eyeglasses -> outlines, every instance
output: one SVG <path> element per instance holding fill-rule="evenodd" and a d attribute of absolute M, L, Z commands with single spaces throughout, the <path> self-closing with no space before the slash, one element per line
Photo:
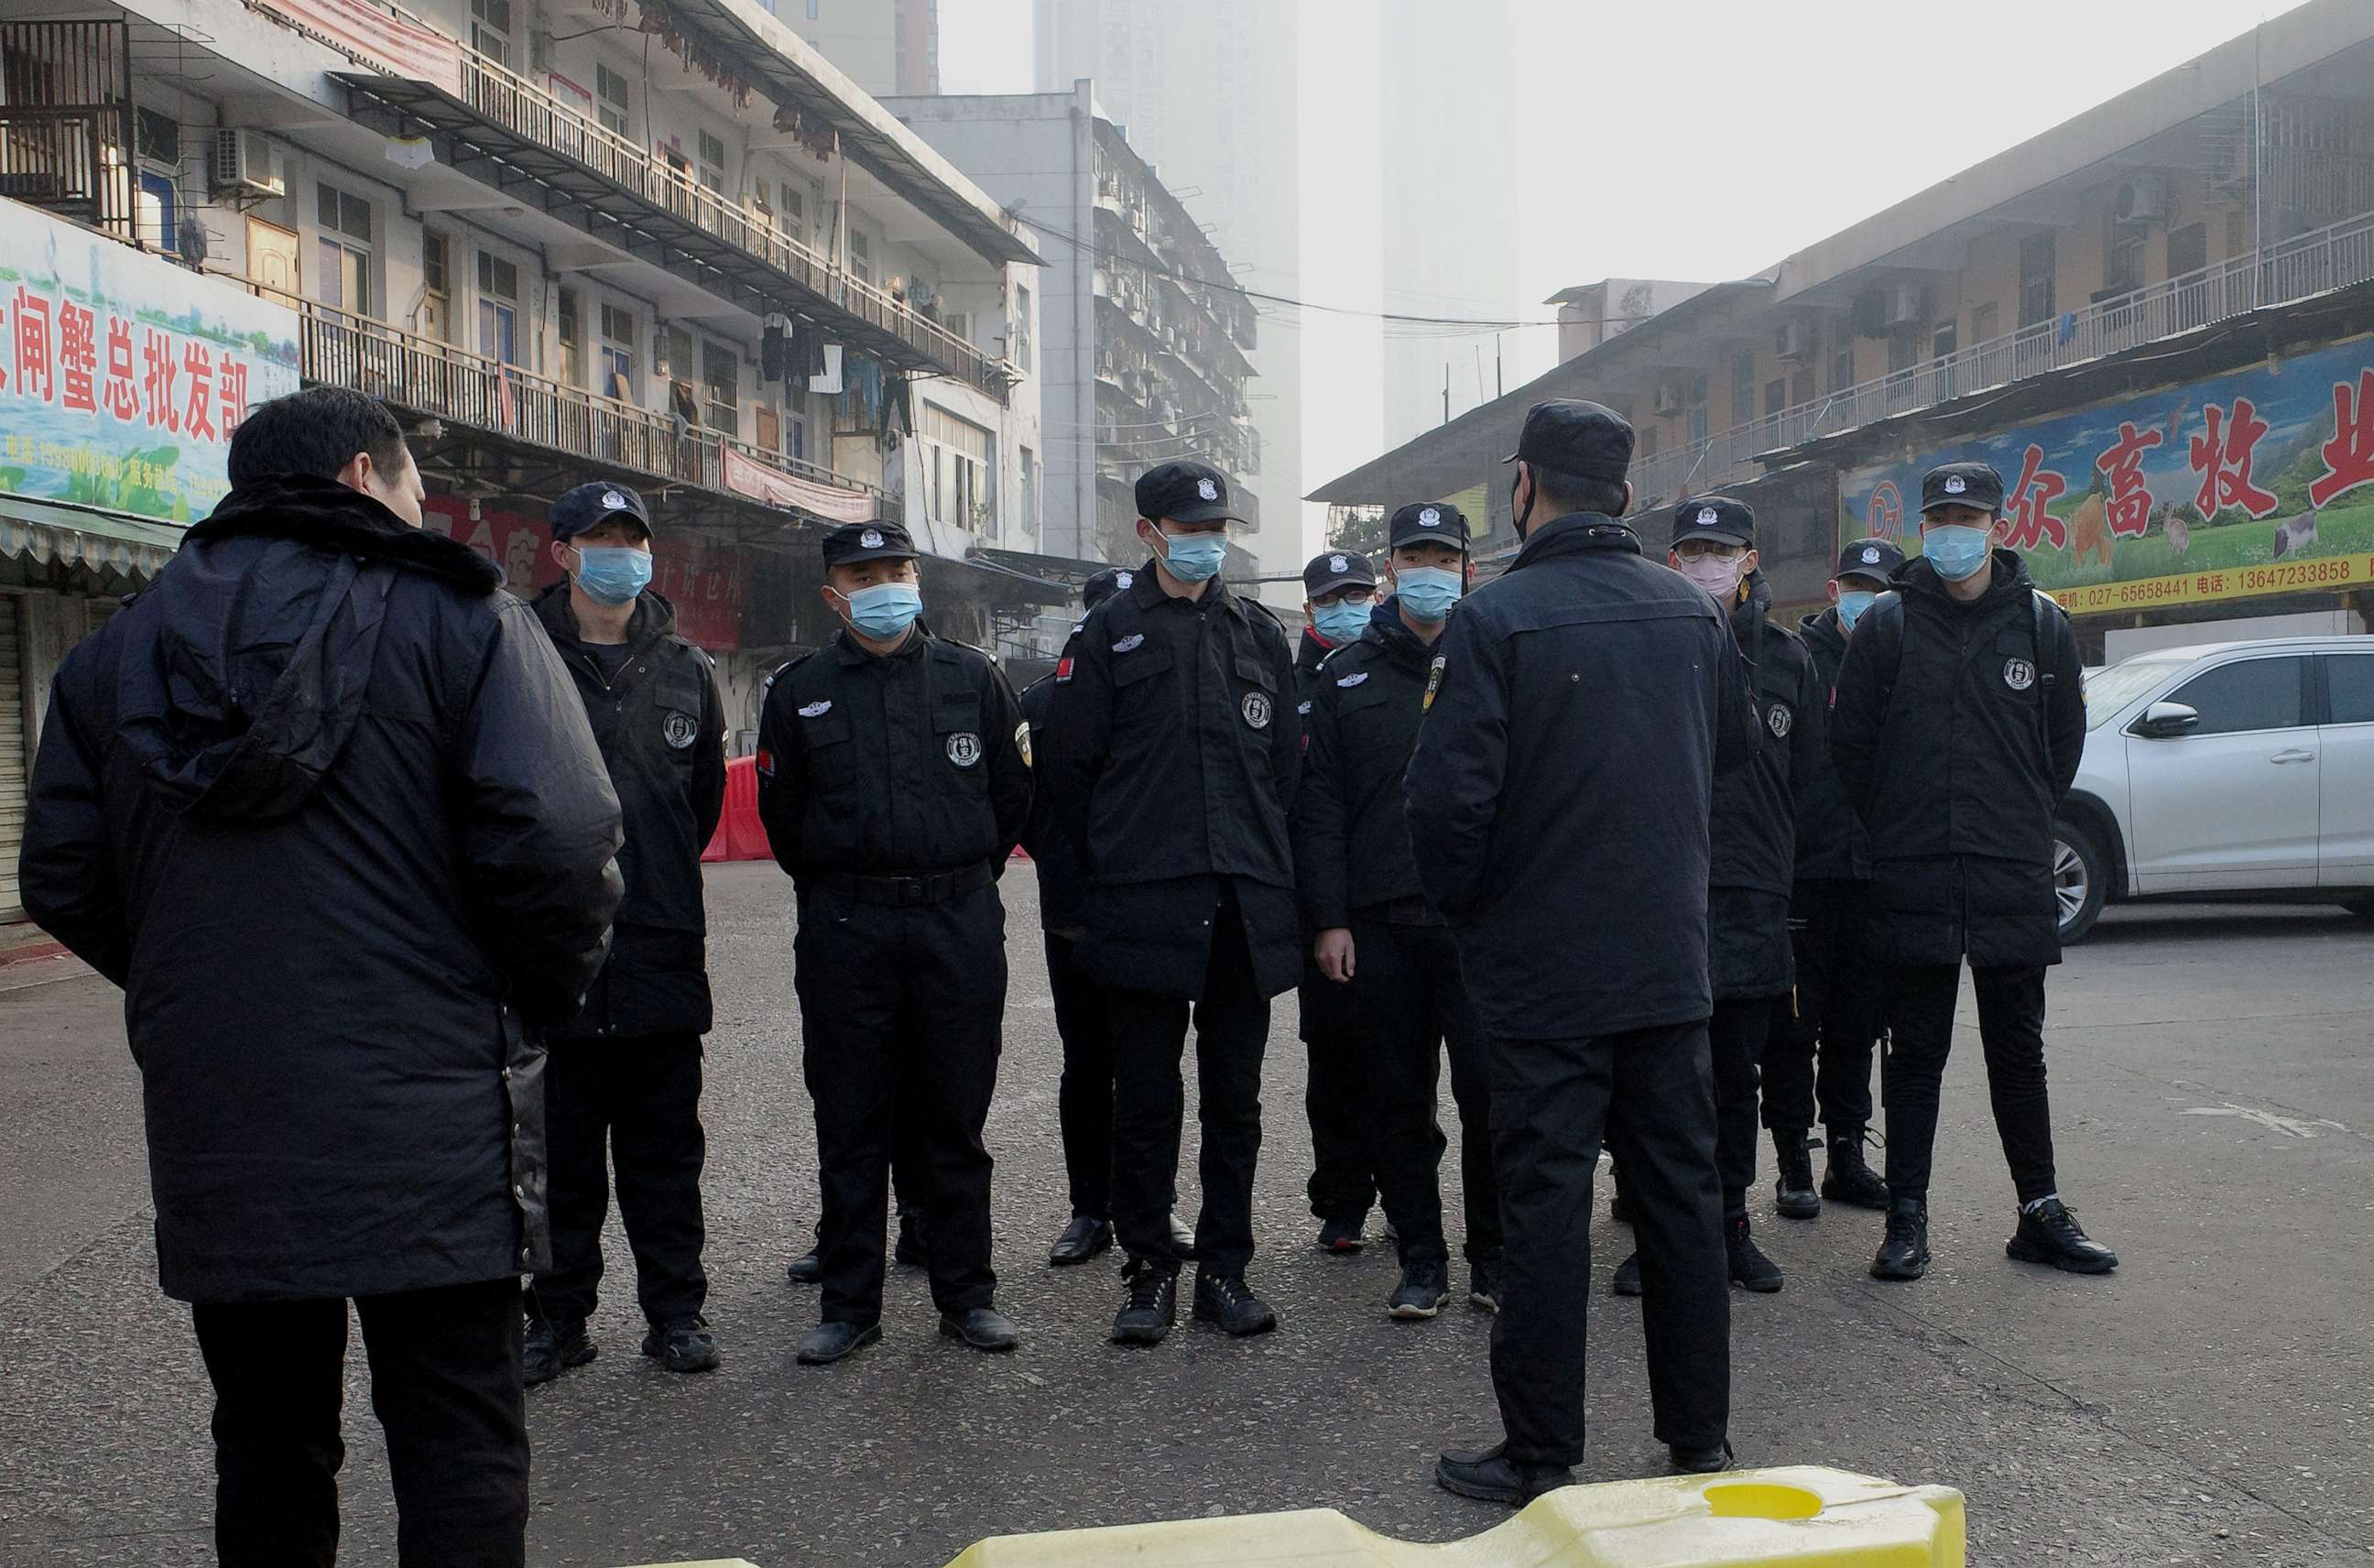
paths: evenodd
<path fill-rule="evenodd" d="M 1373 599 L 1375 591 L 1372 587 L 1366 585 L 1352 585 L 1320 596 L 1312 602 L 1322 606 L 1341 602 L 1357 604 L 1369 603 Z"/>

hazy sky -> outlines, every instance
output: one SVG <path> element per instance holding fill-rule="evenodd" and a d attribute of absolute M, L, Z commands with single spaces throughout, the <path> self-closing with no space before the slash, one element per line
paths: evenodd
<path fill-rule="evenodd" d="M 1439 313 L 1549 320 L 1543 300 L 1559 288 L 1612 276 L 1713 280 L 1747 275 L 2292 8 L 2297 0 L 1990 0 L 1986 5 L 1905 5 L 1902 0 L 1826 0 L 1788 7 L 1741 0 L 1670 0 L 1639 7 L 1562 0 L 1512 0 L 1518 55 L 1502 81 L 1445 81 L 1445 93 L 1513 93 L 1519 145 L 1476 154 L 1515 159 L 1521 196 L 1517 299 L 1448 304 Z M 1272 0 L 1301 8 L 1303 85 L 1304 300 L 1376 309 L 1378 179 L 1373 154 L 1378 52 L 1374 6 L 1366 0 Z M 1375 399 L 1336 395 L 1376 382 L 1376 324 L 1312 314 L 1305 319 L 1306 489 L 1377 454 Z M 939 0 L 943 89 L 947 92 L 1032 90 L 1031 0 Z M 1538 327 L 1510 335 L 1510 386 L 1553 362 L 1555 333 Z M 1477 401 L 1475 377 L 1453 384 L 1453 414 Z M 1444 0 L 1443 26 L 1457 26 L 1459 0 Z M 1452 339 L 1449 357 L 1474 356 L 1474 345 Z"/>

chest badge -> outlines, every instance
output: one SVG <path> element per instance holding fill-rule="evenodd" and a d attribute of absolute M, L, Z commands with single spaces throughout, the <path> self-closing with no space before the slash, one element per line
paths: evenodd
<path fill-rule="evenodd" d="M 665 717 L 663 726 L 664 738 L 672 749 L 682 749 L 690 747 L 698 737 L 698 724 L 694 717 L 679 711 L 672 711 Z"/>
<path fill-rule="evenodd" d="M 1772 736 L 1777 739 L 1786 739 L 1793 725 L 1793 716 L 1791 709 L 1785 704 L 1774 703 L 1767 713 L 1767 723 Z"/>
<path fill-rule="evenodd" d="M 830 710 L 833 702 L 829 700 L 822 700 L 801 706 L 797 711 L 800 717 L 806 719 L 820 717 Z"/>
<path fill-rule="evenodd" d="M 952 763 L 960 768 L 970 768 L 979 762 L 981 753 L 981 744 L 979 736 L 969 732 L 951 735 L 946 745 L 946 753 Z"/>
<path fill-rule="evenodd" d="M 1266 693 L 1257 690 L 1249 692 L 1242 699 L 1241 708 L 1243 718 L 1250 727 L 1259 730 L 1268 727 L 1273 715 L 1272 701 Z"/>
<path fill-rule="evenodd" d="M 1356 687 L 1365 682 L 1369 678 L 1369 672 L 1361 671 L 1340 678 L 1335 684 L 1340 688 L 1349 688 Z"/>
<path fill-rule="evenodd" d="M 2027 659 L 2013 658 L 2006 661 L 2004 667 L 2003 678 L 2006 686 L 2014 691 L 2026 691 L 2035 684 L 2036 672 L 2034 665 Z"/>
<path fill-rule="evenodd" d="M 1111 643 L 1111 653 L 1118 654 L 1124 654 L 1132 652 L 1143 645 L 1145 639 L 1143 633 L 1132 633 Z"/>

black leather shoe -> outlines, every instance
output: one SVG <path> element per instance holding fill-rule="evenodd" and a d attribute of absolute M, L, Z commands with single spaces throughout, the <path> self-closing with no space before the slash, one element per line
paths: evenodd
<path fill-rule="evenodd" d="M 1324 1220 L 1316 1244 L 1319 1250 L 1334 1255 L 1350 1255 L 1359 1253 L 1365 1243 L 1363 1218 L 1336 1218 Z"/>
<path fill-rule="evenodd" d="M 2037 1211 L 2022 1213 L 2015 1234 L 2006 1244 L 2006 1256 L 2016 1260 L 2050 1265 L 2064 1271 L 2081 1274 L 2101 1274 L 2115 1270 L 2120 1261 L 2113 1252 L 2090 1239 L 2079 1226 L 2074 1217 L 2057 1197 L 2047 1200 Z"/>
<path fill-rule="evenodd" d="M 812 1247 L 807 1253 L 790 1261 L 786 1268 L 787 1279 L 793 1284 L 805 1285 L 820 1284 L 823 1277 L 823 1267 L 819 1248 Z"/>
<path fill-rule="evenodd" d="M 1275 1313 L 1252 1292 L 1242 1275 L 1220 1276 L 1199 1269 L 1195 1282 L 1193 1316 L 1199 1320 L 1213 1322 L 1232 1337 L 1244 1337 L 1270 1331 L 1277 1326 Z"/>
<path fill-rule="evenodd" d="M 1617 1266 L 1612 1279 L 1612 1290 L 1614 1294 L 1626 1297 L 1639 1297 L 1643 1291 L 1639 1255 L 1636 1250 Z"/>
<path fill-rule="evenodd" d="M 944 1336 L 959 1338 L 974 1350 L 991 1353 L 1009 1352 L 1016 1349 L 1019 1338 L 1018 1327 L 1012 1319 L 993 1308 L 983 1305 L 955 1314 L 941 1314 L 938 1331 Z"/>
<path fill-rule="evenodd" d="M 1110 1221 L 1092 1216 L 1079 1215 L 1074 1217 L 1067 1227 L 1050 1249 L 1049 1261 L 1053 1266 L 1070 1266 L 1087 1262 L 1109 1248 L 1113 1242 L 1113 1232 Z"/>
<path fill-rule="evenodd" d="M 1781 1269 L 1758 1249 L 1752 1237 L 1750 1222 L 1745 1213 L 1731 1217 L 1726 1222 L 1725 1236 L 1729 1279 L 1749 1291 L 1759 1293 L 1776 1292 L 1783 1288 L 1784 1277 Z"/>
<path fill-rule="evenodd" d="M 1676 1445 L 1669 1447 L 1669 1468 L 1674 1474 L 1711 1474 L 1726 1471 L 1733 1467 L 1734 1457 L 1731 1445 L 1726 1442 L 1719 1445 L 1706 1448 L 1692 1448 Z"/>
<path fill-rule="evenodd" d="M 1828 1161 L 1820 1193 L 1824 1198 L 1880 1211 L 1888 1210 L 1891 1195 L 1885 1180 L 1867 1164 L 1863 1150 L 1865 1137 L 1860 1128 L 1845 1133 L 1833 1130 L 1828 1143 Z"/>
<path fill-rule="evenodd" d="M 900 1267 L 921 1268 L 928 1267 L 928 1253 L 920 1227 L 920 1216 L 912 1211 L 903 1211 L 899 1215 L 898 1233 L 892 1258 Z"/>
<path fill-rule="evenodd" d="M 1388 1298 L 1389 1316 L 1398 1320 L 1425 1320 L 1436 1317 L 1442 1303 L 1451 1298 L 1446 1264 L 1440 1260 L 1419 1259 L 1404 1263 L 1399 1284 Z"/>
<path fill-rule="evenodd" d="M 1550 1491 L 1575 1482 L 1572 1468 L 1561 1465 L 1522 1465 L 1505 1456 L 1505 1442 L 1485 1451 L 1446 1451 L 1439 1456 L 1435 1473 L 1439 1485 L 1458 1495 L 1520 1507 Z"/>
<path fill-rule="evenodd" d="M 822 1365 L 834 1363 L 879 1340 L 882 1334 L 878 1321 L 861 1325 L 837 1321 L 825 1321 L 806 1331 L 798 1343 L 795 1359 L 802 1365 Z"/>
<path fill-rule="evenodd" d="M 1500 1303 L 1500 1290 L 1498 1280 L 1499 1265 L 1497 1258 L 1480 1258 L 1471 1261 L 1470 1304 L 1483 1310 L 1498 1312 Z"/>
<path fill-rule="evenodd" d="M 1147 1346 L 1162 1342 L 1176 1322 L 1176 1267 L 1168 1267 L 1145 1260 L 1133 1258 L 1124 1266 L 1122 1276 L 1127 1286 L 1127 1298 L 1113 1325 L 1111 1337 L 1113 1343 Z"/>
<path fill-rule="evenodd" d="M 641 1345 L 641 1355 L 658 1361 L 666 1371 L 682 1373 L 704 1373 L 715 1370 L 721 1362 L 718 1349 L 704 1318 L 694 1315 L 668 1319 L 651 1327 Z"/>
<path fill-rule="evenodd" d="M 523 1385 L 532 1386 L 555 1380 L 562 1371 L 588 1363 L 596 1358 L 598 1350 L 581 1322 L 556 1323 L 538 1317 L 528 1322 L 523 1339 Z"/>
<path fill-rule="evenodd" d="M 1775 1129 L 1772 1134 L 1777 1158 L 1778 1179 L 1775 1187 L 1776 1212 L 1784 1217 L 1797 1219 L 1816 1218 L 1820 1214 L 1821 1200 L 1814 1189 L 1807 1129 Z"/>
<path fill-rule="evenodd" d="M 1168 1223 L 1175 1257 L 1191 1260 L 1195 1255 L 1195 1232 L 1193 1227 L 1183 1220 L 1174 1209 L 1169 1215 Z"/>
<path fill-rule="evenodd" d="M 1932 1260 L 1927 1240 L 1925 1205 L 1916 1198 L 1896 1199 L 1888 1213 L 1885 1238 L 1869 1269 L 1872 1276 L 1882 1279 L 1916 1280 L 1923 1276 Z"/>

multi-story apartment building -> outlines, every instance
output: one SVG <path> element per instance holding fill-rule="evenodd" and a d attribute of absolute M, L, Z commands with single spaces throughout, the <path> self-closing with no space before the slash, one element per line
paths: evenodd
<path fill-rule="evenodd" d="M 49 669 L 115 597 L 152 572 L 223 489 L 223 446 L 239 406 L 305 381 L 355 386 L 384 398 L 411 426 L 438 526 L 488 552 L 523 591 L 556 575 L 541 543 L 543 502 L 592 477 L 637 484 L 657 501 L 661 585 L 721 663 L 733 729 L 754 729 L 760 674 L 830 630 L 818 598 L 814 529 L 840 520 L 902 519 L 925 550 L 924 590 L 935 629 L 985 645 L 1027 645 L 1041 611 L 1071 595 L 986 553 L 1039 550 L 1039 385 L 1011 355 L 1029 333 L 1038 251 L 998 206 L 752 0 L 423 0 L 418 11 L 358 0 L 138 0 L 88 19 L 0 21 L 0 861 L 13 876 L 24 776 Z"/>
<path fill-rule="evenodd" d="M 866 92 L 877 98 L 934 93 L 940 91 L 938 0 L 764 0 L 765 8 L 786 23 Z"/>
<path fill-rule="evenodd" d="M 1922 466 L 1953 454 L 1993 460 L 2015 490 L 2002 536 L 2074 614 L 2091 652 L 2139 625 L 2310 611 L 2362 626 L 2374 596 L 2374 13 L 2342 0 L 2319 0 L 1783 260 L 1759 275 L 1703 287 L 1616 334 L 1566 336 L 1570 357 L 1545 376 L 1321 488 L 1314 498 L 1349 506 L 1457 495 L 1487 501 L 1500 544 L 1510 543 L 1499 467 L 1527 406 L 1546 395 L 1591 396 L 1625 411 L 1640 431 L 1633 479 L 1641 507 L 1722 489 L 1757 505 L 1777 591 L 1786 602 L 1815 602 L 1841 536 L 1916 533 L 1905 499 Z M 1603 289 L 1589 313 L 1610 315 Z"/>
<path fill-rule="evenodd" d="M 1263 520 L 1256 485 L 1265 456 L 1246 398 L 1259 323 L 1252 304 L 1234 286 L 1227 260 L 1115 125 L 1099 112 L 1087 80 L 1065 93 L 892 99 L 885 105 L 979 184 L 1005 202 L 1039 241 L 1043 255 L 1035 342 L 1017 349 L 1017 364 L 1039 376 L 1046 449 L 1040 537 L 1051 555 L 1132 564 L 1145 553 L 1134 538 L 1134 481 L 1147 466 L 1172 457 L 1197 457 L 1222 469 L 1249 525 L 1228 570 L 1237 579 L 1252 578 Z"/>

